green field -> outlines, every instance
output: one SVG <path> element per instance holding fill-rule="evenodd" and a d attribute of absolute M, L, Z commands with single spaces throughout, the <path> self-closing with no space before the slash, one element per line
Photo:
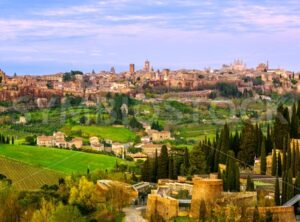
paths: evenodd
<path fill-rule="evenodd" d="M 46 184 L 54 184 L 58 182 L 58 178 L 64 176 L 64 174 L 49 170 L 33 166 L 16 161 L 7 159 L 0 156 L 0 173 L 6 176 L 13 181 L 13 186 L 18 190 L 27 190 L 38 189 L 42 186 Z"/>
<path fill-rule="evenodd" d="M 124 143 L 132 141 L 134 141 L 136 136 L 135 133 L 126 128 L 122 127 L 104 126 L 83 126 L 78 125 L 74 126 L 67 126 L 62 129 L 67 135 L 78 136 L 80 136 L 84 138 L 88 138 L 92 136 L 96 136 L 101 138 L 104 139 L 109 139 L 115 142 L 119 142 Z"/>
<path fill-rule="evenodd" d="M 117 160 L 118 160 L 121 164 L 122 160 L 115 157 L 99 154 L 95 154 L 69 150 L 49 148 L 31 146 L 9 145 L 0 145 L 0 156 L 10 159 L 22 162 L 30 165 L 36 167 L 53 170 L 58 172 L 67 174 L 76 173 L 85 173 L 88 167 L 91 171 L 96 170 L 108 170 L 113 168 Z"/>

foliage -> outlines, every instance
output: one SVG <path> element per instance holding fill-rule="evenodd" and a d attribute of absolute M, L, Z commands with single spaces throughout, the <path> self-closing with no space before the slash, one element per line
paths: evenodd
<path fill-rule="evenodd" d="M 226 97 L 240 97 L 241 95 L 241 94 L 238 90 L 237 86 L 235 84 L 231 84 L 223 82 L 219 83 L 217 83 L 216 87 L 220 92 L 221 96 Z"/>

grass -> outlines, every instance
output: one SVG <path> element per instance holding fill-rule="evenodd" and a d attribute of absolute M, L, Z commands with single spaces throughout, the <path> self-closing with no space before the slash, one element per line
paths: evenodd
<path fill-rule="evenodd" d="M 13 186 L 18 190 L 32 190 L 37 189 L 46 184 L 52 184 L 57 183 L 59 177 L 63 176 L 64 175 L 51 170 L 43 169 L 19 162 L 0 157 L 0 173 L 3 174 L 13 181 Z"/>
<path fill-rule="evenodd" d="M 126 128 L 122 127 L 106 126 L 85 126 L 75 125 L 77 126 L 65 127 L 61 130 L 64 131 L 68 136 L 71 132 L 71 135 L 77 136 L 81 136 L 84 138 L 88 138 L 92 136 L 96 136 L 101 138 L 104 139 L 109 139 L 115 142 L 119 142 L 124 143 L 134 141 L 136 136 L 135 133 Z"/>
<path fill-rule="evenodd" d="M 124 161 L 115 157 L 99 154 L 95 154 L 69 150 L 59 149 L 40 147 L 31 146 L 11 145 L 1 145 L 0 150 L 0 156 L 25 163 L 35 167 L 52 170 L 62 173 L 68 174 L 77 173 L 85 173 L 88 167 L 91 171 L 98 170 L 109 170 L 113 168 L 117 160 L 120 163 Z"/>
<path fill-rule="evenodd" d="M 196 220 L 191 219 L 193 218 L 187 217 L 177 217 L 173 219 L 172 222 L 196 222 Z"/>

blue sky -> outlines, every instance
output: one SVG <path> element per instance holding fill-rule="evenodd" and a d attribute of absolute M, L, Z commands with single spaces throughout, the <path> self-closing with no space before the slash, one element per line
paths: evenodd
<path fill-rule="evenodd" d="M 10 74 L 15 72 L 19 74 L 45 74 L 74 69 L 86 71 L 97 70 L 109 70 L 111 66 L 115 66 L 118 71 L 128 70 L 128 63 L 135 63 L 138 68 L 142 67 L 144 60 L 149 59 L 155 69 L 170 68 L 174 69 L 183 68 L 199 68 L 210 67 L 217 68 L 238 58 L 243 59 L 249 67 L 254 67 L 260 62 L 264 62 L 268 60 L 273 68 L 281 67 L 300 72 L 300 4 L 298 0 L 168 0 L 39 0 L 24 1 L 20 0 L 0 0 L 0 68 Z"/>

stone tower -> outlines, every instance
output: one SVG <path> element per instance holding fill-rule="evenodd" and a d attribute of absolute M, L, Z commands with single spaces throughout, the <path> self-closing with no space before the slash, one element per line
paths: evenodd
<path fill-rule="evenodd" d="M 221 197 L 223 190 L 223 181 L 219 179 L 205 179 L 197 177 L 196 176 L 193 180 L 192 200 L 191 203 L 191 216 L 194 218 L 199 218 L 199 212 L 201 199 L 205 201 L 206 206 L 213 205 L 214 201 L 216 201 L 217 198 Z"/>
<path fill-rule="evenodd" d="M 130 64 L 129 70 L 130 74 L 134 74 L 135 72 L 135 64 Z"/>
<path fill-rule="evenodd" d="M 144 66 L 144 71 L 149 72 L 150 72 L 150 62 L 147 60 L 146 59 Z"/>

